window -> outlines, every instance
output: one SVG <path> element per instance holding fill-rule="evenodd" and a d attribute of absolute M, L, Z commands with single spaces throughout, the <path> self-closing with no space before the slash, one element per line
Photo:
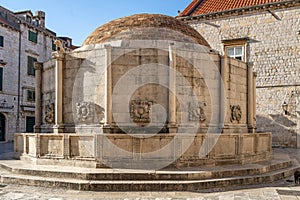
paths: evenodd
<path fill-rule="evenodd" d="M 37 43 L 38 38 L 38 34 L 35 32 L 28 30 L 28 40 L 33 42 L 36 43 Z"/>
<path fill-rule="evenodd" d="M 249 43 L 249 38 L 247 37 L 244 38 L 239 38 L 226 40 L 222 40 L 222 42 L 224 46 L 224 51 L 225 55 L 245 62 L 247 61 L 247 51 Z"/>
<path fill-rule="evenodd" d="M 29 133 L 33 133 L 34 132 L 35 118 L 36 117 L 31 117 L 27 116 L 26 119 L 26 132 Z"/>
<path fill-rule="evenodd" d="M 26 17 L 25 18 L 28 23 L 31 23 L 32 21 L 32 20 L 31 16 L 26 15 Z"/>
<path fill-rule="evenodd" d="M 27 64 L 27 73 L 28 75 L 32 75 L 35 76 L 34 62 L 38 61 L 37 60 L 36 58 L 29 56 L 28 55 Z"/>
<path fill-rule="evenodd" d="M 0 67 L 0 91 L 3 91 L 3 69 L 4 68 Z"/>
<path fill-rule="evenodd" d="M 0 47 L 3 47 L 4 45 L 4 37 L 2 36 L 0 36 Z"/>
<path fill-rule="evenodd" d="M 34 102 L 35 100 L 35 91 L 33 90 L 27 90 L 27 101 L 31 101 Z"/>
<path fill-rule="evenodd" d="M 56 51 L 56 45 L 54 40 L 52 40 L 52 50 L 55 51 Z"/>
<path fill-rule="evenodd" d="M 230 47 L 226 47 L 226 52 L 227 56 L 240 60 L 244 61 L 245 60 L 244 57 L 244 47 L 242 46 L 228 46 Z"/>
<path fill-rule="evenodd" d="M 71 47 L 71 43 L 70 40 L 67 40 L 67 47 Z"/>

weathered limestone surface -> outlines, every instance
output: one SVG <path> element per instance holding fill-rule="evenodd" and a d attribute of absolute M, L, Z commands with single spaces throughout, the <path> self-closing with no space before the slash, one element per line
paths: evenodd
<path fill-rule="evenodd" d="M 111 46 L 111 62 L 110 67 L 106 68 L 105 54 L 106 50 L 103 45 L 98 45 L 94 48 L 86 50 L 79 49 L 67 55 L 63 71 L 63 121 L 62 125 L 71 128 L 65 131 L 74 132 L 75 124 L 102 126 L 105 121 L 106 95 L 106 80 L 105 75 L 109 69 L 111 73 L 111 88 L 119 87 L 125 73 L 127 81 L 123 89 L 115 90 L 113 99 L 112 112 L 118 123 L 129 124 L 128 118 L 130 114 L 124 102 L 128 95 L 128 86 L 136 88 L 131 95 L 128 103 L 141 100 L 147 101 L 154 105 L 159 104 L 169 111 L 168 89 L 169 83 L 169 73 L 167 67 L 169 63 L 168 42 L 165 42 L 166 47 L 157 49 L 156 45 L 146 49 L 139 48 L 140 41 L 132 42 L 128 45 L 123 41 L 121 46 Z M 223 59 L 222 63 L 217 53 L 209 53 L 204 56 L 205 52 L 196 48 L 192 50 L 186 50 L 180 49 L 180 55 L 176 59 L 176 71 L 175 88 L 177 98 L 182 99 L 184 103 L 176 100 L 178 110 L 176 117 L 177 123 L 200 120 L 201 124 L 199 131 L 205 131 L 215 122 L 211 122 L 212 113 L 220 110 L 219 100 L 212 100 L 220 97 L 220 82 L 219 77 L 223 79 L 224 91 L 224 120 L 225 126 L 223 132 L 228 133 L 247 132 L 249 128 L 248 123 L 251 122 L 255 129 L 255 118 L 249 119 L 248 103 L 253 103 L 255 99 L 248 100 L 248 89 L 252 93 L 253 86 L 248 86 L 248 77 L 253 78 L 248 72 L 248 67 L 245 63 L 229 58 Z M 43 77 L 45 77 L 42 91 L 43 95 L 43 117 L 42 132 L 52 132 L 50 128 L 54 121 L 45 121 L 48 111 L 44 108 L 55 102 L 54 88 L 54 79 L 55 73 L 54 60 L 44 64 Z M 200 114 L 195 113 L 199 107 L 190 98 L 195 98 L 198 102 L 203 115 L 201 120 L 196 117 Z M 137 74 L 130 72 L 138 66 L 149 65 L 148 70 L 142 69 Z M 78 111 L 86 108 L 90 111 L 84 120 Z M 152 121 L 159 122 L 161 118 L 158 112 L 158 116 L 151 116 Z M 204 67 L 212 65 L 208 72 Z M 112 121 L 110 125 L 115 126 L 116 121 Z M 219 71 L 224 71 L 222 78 Z M 193 66 L 189 60 L 197 64 Z M 121 132 L 116 129 L 112 132 Z"/>
<path fill-rule="evenodd" d="M 52 59 L 43 64 L 42 77 L 45 77 L 41 91 L 42 105 L 39 111 L 42 115 L 41 133 L 16 135 L 17 145 L 15 149 L 22 159 L 33 159 L 39 164 L 47 163 L 97 167 L 138 168 L 159 169 L 170 165 L 187 166 L 234 164 L 251 163 L 270 159 L 272 154 L 271 145 L 271 134 L 267 133 L 255 134 L 256 125 L 255 112 L 255 83 L 252 65 L 220 55 L 202 41 L 194 40 L 203 38 L 191 28 L 173 18 L 157 15 L 136 15 L 135 19 L 149 20 L 148 26 L 129 24 L 124 18 L 119 25 L 114 20 L 110 25 L 125 31 L 119 34 L 107 30 L 109 23 L 99 28 L 88 37 L 87 44 L 71 52 L 55 52 Z M 101 39 L 107 34 L 114 34 L 103 43 Z M 161 21 L 167 19 L 166 24 L 160 28 Z M 161 32 L 168 32 L 165 38 Z M 174 24 L 179 26 L 174 32 Z M 131 31 L 136 32 L 137 38 Z M 138 38 L 143 35 L 147 38 Z M 140 30 L 135 30 L 137 25 Z"/>
<path fill-rule="evenodd" d="M 222 15 L 212 18 L 208 16 L 205 19 L 199 18 L 194 21 L 187 21 L 193 27 L 206 39 L 213 49 L 217 50 L 224 55 L 224 47 L 221 40 L 228 40 L 240 38 L 249 38 L 246 49 L 247 58 L 246 62 L 252 62 L 254 70 L 257 74 L 257 108 L 258 114 L 257 118 L 258 126 L 258 131 L 269 131 L 274 133 L 273 145 L 296 147 L 296 132 L 299 132 L 296 115 L 299 110 L 298 102 L 299 100 L 299 71 L 300 59 L 299 55 L 300 49 L 299 31 L 300 21 L 299 19 L 300 11 L 298 4 L 289 7 L 277 9 L 273 7 L 271 9 L 274 14 L 280 18 L 280 20 L 276 19 L 271 13 L 265 10 L 261 11 L 253 11 L 238 15 L 233 13 L 226 15 Z M 289 116 L 284 116 L 281 106 L 285 100 L 289 106 Z M 297 94 L 292 91 L 298 91 Z"/>
<path fill-rule="evenodd" d="M 171 166 L 182 167 L 193 167 L 207 165 L 240 164 L 244 164 L 262 161 L 270 159 L 272 155 L 271 141 L 272 139 L 271 133 L 251 134 L 227 134 L 215 135 L 214 138 L 219 137 L 218 141 L 211 151 L 205 157 L 199 157 L 199 153 L 203 145 L 208 145 L 204 142 L 207 136 L 206 134 L 197 134 L 196 136 L 186 133 L 177 138 L 175 134 L 159 134 L 149 138 L 144 137 L 134 138 L 126 134 L 30 134 L 15 134 L 15 156 L 23 155 L 21 159 L 28 159 L 42 165 L 58 165 L 95 168 L 100 167 L 115 167 L 119 168 L 132 167 L 142 167 L 147 170 L 147 164 L 152 158 L 153 163 L 168 160 L 173 161 Z M 184 143 L 192 139 L 193 141 L 189 147 L 183 154 L 177 157 L 176 153 L 180 148 L 186 148 Z M 167 147 L 160 156 L 153 158 L 147 154 L 161 149 L 162 145 Z M 125 165 L 134 157 L 134 163 L 130 166 Z M 112 148 L 110 144 L 111 141 L 117 148 Z"/>

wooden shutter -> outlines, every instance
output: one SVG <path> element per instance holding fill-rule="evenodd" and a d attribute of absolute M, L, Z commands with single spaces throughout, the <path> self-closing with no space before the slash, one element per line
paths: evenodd
<path fill-rule="evenodd" d="M 28 31 L 28 37 L 29 41 L 31 41 L 35 43 L 37 43 L 37 41 L 38 37 L 36 36 L 38 36 L 37 33 L 33 32 L 29 30 Z"/>
<path fill-rule="evenodd" d="M 28 75 L 35 75 L 34 62 L 38 61 L 37 60 L 37 59 L 30 56 L 28 56 L 27 63 L 27 69 Z"/>

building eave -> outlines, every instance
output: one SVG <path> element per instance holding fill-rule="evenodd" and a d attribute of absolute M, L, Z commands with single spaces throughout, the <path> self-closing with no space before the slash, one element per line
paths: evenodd
<path fill-rule="evenodd" d="M 0 25 L 4 27 L 9 28 L 18 32 L 20 32 L 20 29 L 17 28 L 13 26 L 6 23 L 0 21 Z"/>
<path fill-rule="evenodd" d="M 249 37 L 244 37 L 240 38 L 228 39 L 224 39 L 220 41 L 225 44 L 240 43 L 245 43 L 251 40 L 250 39 Z"/>
<path fill-rule="evenodd" d="M 275 10 L 285 8 L 291 7 L 300 6 L 300 0 L 286 0 L 288 1 L 277 2 L 259 5 L 245 7 L 234 9 L 208 13 L 192 16 L 177 17 L 177 19 L 184 21 L 194 21 L 206 19 L 210 19 L 223 18 L 231 16 L 241 15 L 255 12 L 259 12 L 271 10 Z"/>

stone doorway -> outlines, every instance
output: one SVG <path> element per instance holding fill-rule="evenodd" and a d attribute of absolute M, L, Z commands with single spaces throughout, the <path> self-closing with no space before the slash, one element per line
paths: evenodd
<path fill-rule="evenodd" d="M 1 112 L 0 115 L 0 141 L 5 141 L 6 127 L 6 121 L 5 117 Z"/>

